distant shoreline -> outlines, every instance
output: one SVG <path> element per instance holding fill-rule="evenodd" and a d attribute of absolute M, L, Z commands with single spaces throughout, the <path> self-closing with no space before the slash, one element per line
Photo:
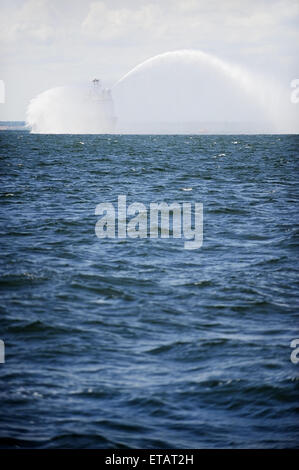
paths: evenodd
<path fill-rule="evenodd" d="M 126 126 L 120 126 L 120 129 L 116 130 L 113 134 L 118 135 L 289 135 L 289 132 L 274 132 L 261 125 L 251 123 L 221 122 L 190 122 L 186 123 L 150 123 L 149 128 L 147 128 L 149 123 L 140 123 L 138 127 L 137 123 L 133 123 L 134 132 L 130 132 L 130 125 Z M 30 128 L 26 126 L 26 121 L 0 121 L 0 131 L 26 131 L 30 132 Z"/>
<path fill-rule="evenodd" d="M 26 124 L 25 121 L 0 121 L 0 131 L 13 130 L 27 130 Z"/>

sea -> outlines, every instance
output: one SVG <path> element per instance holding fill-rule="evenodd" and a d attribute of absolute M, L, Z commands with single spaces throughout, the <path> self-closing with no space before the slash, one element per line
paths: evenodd
<path fill-rule="evenodd" d="M 1 203 L 0 208 L 1 261 L 0 272 L 0 334 L 3 360 L 0 366 L 0 448 L 105 448 L 109 449 L 288 448 L 299 447 L 299 392 L 298 267 L 298 177 L 299 135 L 40 135 L 18 130 L 0 132 Z M 116 208 L 119 195 L 126 195 L 127 204 L 180 203 L 203 204 L 203 244 L 197 249 L 185 249 L 183 238 L 168 238 L 96 237 L 95 226 L 100 217 L 95 211 L 98 204 L 111 204 Z"/>

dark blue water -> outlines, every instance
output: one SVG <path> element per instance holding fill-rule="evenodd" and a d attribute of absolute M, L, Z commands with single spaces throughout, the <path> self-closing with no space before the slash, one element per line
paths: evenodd
<path fill-rule="evenodd" d="M 298 248 L 298 170 L 299 136 L 45 136 L 13 131 L 0 133 L 1 201 L 1 272 L 0 283 L 1 305 L 0 338 L 6 342 L 6 363 L 0 365 L 0 438 L 3 447 L 140 448 L 296 447 L 299 441 L 298 410 L 298 365 L 292 364 L 290 342 L 298 336 Z M 98 239 L 95 234 L 95 206 L 101 202 L 116 203 L 119 194 L 126 194 L 128 204 L 135 202 L 202 202 L 204 206 L 204 243 L 199 250 L 185 250 L 182 239 Z"/>

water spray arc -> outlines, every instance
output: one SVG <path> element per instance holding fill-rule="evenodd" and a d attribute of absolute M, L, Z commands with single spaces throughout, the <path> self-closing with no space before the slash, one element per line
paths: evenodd
<path fill-rule="evenodd" d="M 298 119 L 291 108 L 286 90 L 274 81 L 250 72 L 243 67 L 232 64 L 199 50 L 178 50 L 157 55 L 136 66 L 117 81 L 110 90 L 104 89 L 98 79 L 93 80 L 91 88 L 83 87 L 58 87 L 42 93 L 32 100 L 27 111 L 27 122 L 33 132 L 46 133 L 163 133 L 165 129 L 174 129 L 174 122 L 190 133 L 198 128 L 197 123 L 239 123 L 239 127 L 246 133 L 247 128 L 245 123 L 261 121 L 266 124 L 268 130 L 272 132 L 291 132 L 298 131 Z M 172 125 L 167 128 L 167 122 Z"/>

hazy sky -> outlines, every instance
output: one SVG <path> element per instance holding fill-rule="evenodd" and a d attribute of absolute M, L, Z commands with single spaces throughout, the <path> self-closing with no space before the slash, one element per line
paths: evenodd
<path fill-rule="evenodd" d="M 299 0 L 107 0 L 0 0 L 0 79 L 4 80 L 6 88 L 6 103 L 0 105 L 0 120 L 23 120 L 28 101 L 42 91 L 55 86 L 92 80 L 96 75 L 110 85 L 137 64 L 154 55 L 171 50 L 191 48 L 203 50 L 225 60 L 246 66 L 250 69 L 274 77 L 286 85 L 294 78 L 299 78 L 298 50 L 299 46 Z"/>

